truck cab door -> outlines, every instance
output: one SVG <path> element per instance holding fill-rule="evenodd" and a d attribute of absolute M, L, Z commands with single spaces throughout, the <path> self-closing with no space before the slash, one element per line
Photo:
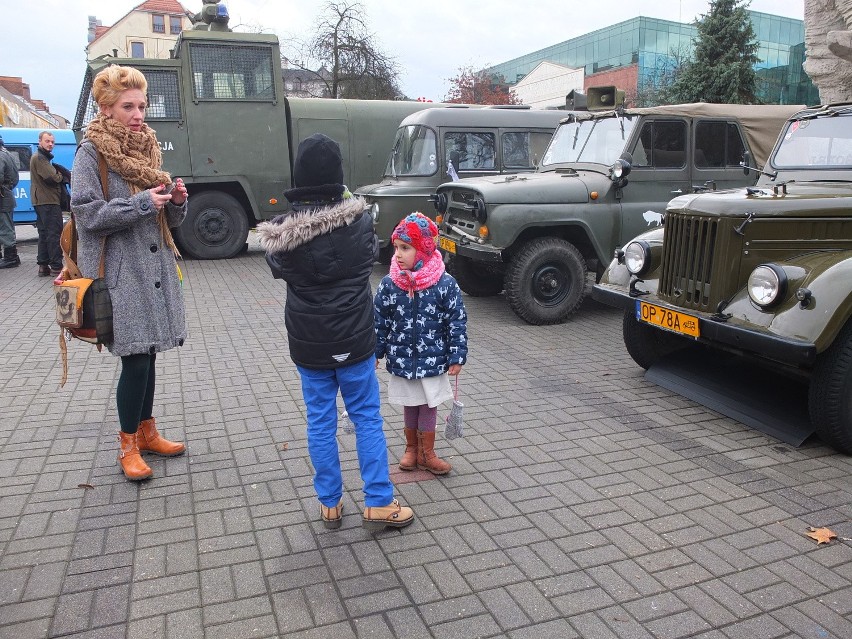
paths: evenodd
<path fill-rule="evenodd" d="M 156 133 L 160 146 L 163 162 L 163 169 L 167 171 L 174 177 L 187 177 L 192 175 L 187 131 L 182 105 L 181 86 L 178 69 L 163 70 L 146 68 L 142 70 L 148 83 L 148 98 L 149 102 L 146 115 L 146 122 Z"/>
<path fill-rule="evenodd" d="M 631 239 L 652 227 L 661 225 L 667 203 L 676 196 L 692 192 L 690 177 L 688 146 L 688 130 L 687 121 L 683 119 L 645 119 L 631 151 L 632 167 L 628 183 L 621 191 L 622 218 L 618 245 L 622 246 Z"/>

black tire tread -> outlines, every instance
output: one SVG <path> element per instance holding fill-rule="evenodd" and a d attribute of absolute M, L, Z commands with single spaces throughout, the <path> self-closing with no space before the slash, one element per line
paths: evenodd
<path fill-rule="evenodd" d="M 808 405 L 812 424 L 823 441 L 839 451 L 848 454 L 852 454 L 852 320 L 849 320 L 830 347 L 819 356 L 811 378 Z"/>
<path fill-rule="evenodd" d="M 506 296 L 514 313 L 531 325 L 549 325 L 563 322 L 581 307 L 585 296 L 585 283 L 587 268 L 584 257 L 574 245 L 562 239 L 553 237 L 544 237 L 529 241 L 513 258 L 506 273 L 505 282 Z M 535 308 L 525 301 L 527 283 L 523 275 L 527 263 L 532 260 L 541 252 L 551 249 L 567 250 L 574 262 L 574 266 L 582 270 L 573 284 L 566 304 L 555 313 L 536 313 Z"/>

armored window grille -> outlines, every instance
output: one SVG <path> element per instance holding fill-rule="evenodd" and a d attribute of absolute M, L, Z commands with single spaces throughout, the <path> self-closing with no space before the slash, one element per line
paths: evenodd
<path fill-rule="evenodd" d="M 165 16 L 160 14 L 152 14 L 152 29 L 154 33 L 165 33 Z"/>
<path fill-rule="evenodd" d="M 176 120 L 182 118 L 181 108 L 178 84 L 178 75 L 176 71 L 158 71 L 146 70 L 145 74 L 148 84 L 148 101 L 147 118 L 154 119 Z"/>
<path fill-rule="evenodd" d="M 253 46 L 227 46 L 192 43 L 190 56 L 192 71 L 193 96 L 194 100 L 231 100 L 274 101 L 275 97 L 272 52 L 272 48 Z"/>
<path fill-rule="evenodd" d="M 80 131 L 84 129 L 98 111 L 92 95 L 92 87 L 94 75 L 91 69 L 87 68 L 85 73 L 74 121 L 73 130 Z"/>
<path fill-rule="evenodd" d="M 179 89 L 178 75 L 176 71 L 161 71 L 145 70 L 144 74 L 148 83 L 148 105 L 146 117 L 150 119 L 176 120 L 182 118 Z M 82 131 L 99 111 L 92 94 L 92 86 L 94 75 L 91 69 L 87 69 L 84 78 L 81 94 L 79 99 L 73 127 L 75 131 Z"/>

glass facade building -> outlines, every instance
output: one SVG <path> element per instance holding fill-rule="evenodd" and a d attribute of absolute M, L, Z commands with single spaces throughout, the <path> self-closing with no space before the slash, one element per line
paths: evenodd
<path fill-rule="evenodd" d="M 544 60 L 574 68 L 584 68 L 586 76 L 627 67 L 635 67 L 635 87 L 621 87 L 637 96 L 667 70 L 675 66 L 677 60 L 690 56 L 697 31 L 695 25 L 641 16 L 591 32 L 491 67 L 487 71 L 501 76 L 512 86 Z M 819 93 L 802 68 L 804 57 L 804 21 L 753 11 L 749 11 L 758 44 L 756 72 L 758 77 L 757 96 L 764 103 L 787 104 L 819 104 Z"/>

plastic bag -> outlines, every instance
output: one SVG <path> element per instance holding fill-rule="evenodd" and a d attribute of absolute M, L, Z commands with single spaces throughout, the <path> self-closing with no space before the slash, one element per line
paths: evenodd
<path fill-rule="evenodd" d="M 452 408 L 450 414 L 446 417 L 445 438 L 449 440 L 463 437 L 463 403 L 457 399 L 454 399 Z"/>
<path fill-rule="evenodd" d="M 355 431 L 355 425 L 351 420 L 348 415 L 348 411 L 344 410 L 340 415 L 340 420 L 342 423 L 343 430 L 345 434 L 353 434 Z"/>

